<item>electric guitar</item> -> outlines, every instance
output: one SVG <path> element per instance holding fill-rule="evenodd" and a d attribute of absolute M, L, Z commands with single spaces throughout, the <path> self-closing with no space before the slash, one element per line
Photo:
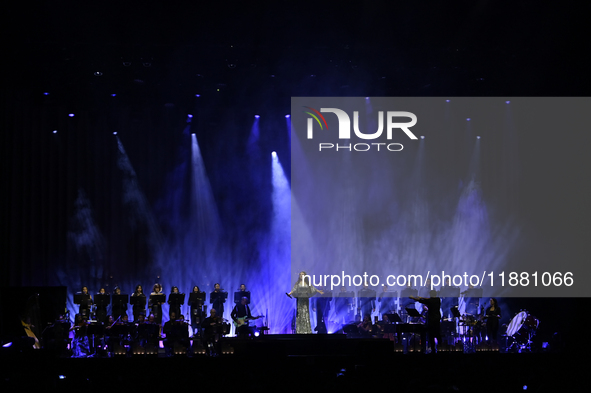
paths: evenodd
<path fill-rule="evenodd" d="M 254 320 L 263 317 L 263 316 L 250 317 L 246 316 L 245 317 L 237 318 L 236 319 L 233 323 L 235 327 L 239 327 L 244 325 L 247 321 L 252 320 Z"/>

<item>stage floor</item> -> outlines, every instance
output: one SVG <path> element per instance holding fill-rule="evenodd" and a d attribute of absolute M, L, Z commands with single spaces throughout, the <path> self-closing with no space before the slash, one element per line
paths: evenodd
<path fill-rule="evenodd" d="M 564 351 L 559 353 L 441 352 L 437 354 L 407 353 L 394 353 L 394 343 L 388 340 L 347 338 L 342 335 L 273 335 L 251 340 L 227 338 L 225 345 L 234 348 L 234 354 L 211 357 L 202 355 L 165 357 L 159 356 L 140 356 L 104 358 L 58 358 L 43 350 L 18 353 L 2 350 L 0 380 L 4 387 L 29 390 L 54 388 L 71 390 L 102 391 L 125 389 L 236 389 L 258 391 L 263 388 L 276 390 L 307 389 L 372 390 L 376 388 L 407 392 L 435 391 L 498 392 L 521 391 L 527 386 L 527 391 L 568 391 L 569 386 L 575 386 L 589 362 L 583 363 L 572 353 Z"/>

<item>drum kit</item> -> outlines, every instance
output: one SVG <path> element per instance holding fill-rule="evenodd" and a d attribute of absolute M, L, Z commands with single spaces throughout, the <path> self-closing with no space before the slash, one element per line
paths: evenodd
<path fill-rule="evenodd" d="M 527 351 L 531 351 L 532 339 L 535 335 L 539 326 L 539 320 L 534 316 L 528 313 L 527 310 L 520 310 L 510 322 L 507 326 L 506 336 L 507 342 L 507 351 L 513 350 L 518 352 Z M 511 344 L 509 346 L 509 339 L 511 340 Z"/>

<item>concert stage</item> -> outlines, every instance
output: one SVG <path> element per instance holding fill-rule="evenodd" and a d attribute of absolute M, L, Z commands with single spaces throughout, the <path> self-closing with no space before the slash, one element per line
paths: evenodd
<path fill-rule="evenodd" d="M 96 391 L 145 388 L 156 389 L 246 389 L 259 391 L 264 388 L 279 389 L 309 388 L 316 389 L 365 389 L 384 388 L 390 390 L 415 392 L 430 391 L 523 391 L 526 385 L 528 391 L 554 391 L 566 389 L 577 378 L 567 377 L 581 375 L 583 365 L 569 352 L 554 353 L 440 352 L 436 355 L 417 353 L 395 353 L 393 341 L 378 339 L 352 339 L 342 335 L 269 335 L 250 340 L 226 338 L 224 348 L 233 347 L 234 354 L 211 357 L 203 355 L 166 357 L 160 356 L 140 356 L 105 358 L 57 358 L 42 350 L 15 353 L 3 347 L 1 381 L 5 387 L 31 390 L 53 388 L 72 390 L 77 389 Z"/>

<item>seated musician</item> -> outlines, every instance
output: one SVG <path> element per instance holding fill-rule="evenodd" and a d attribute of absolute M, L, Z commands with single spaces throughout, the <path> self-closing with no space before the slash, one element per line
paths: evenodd
<path fill-rule="evenodd" d="M 167 356 L 171 356 L 174 350 L 175 346 L 181 346 L 185 348 L 185 352 L 189 347 L 190 345 L 188 328 L 188 324 L 185 323 L 184 317 L 181 313 L 180 316 L 177 320 L 174 312 L 170 315 L 176 319 L 172 319 L 165 323 L 163 328 L 163 332 L 166 336 L 164 343 L 165 349 Z"/>
<path fill-rule="evenodd" d="M 254 335 L 254 329 L 249 326 L 249 319 L 256 319 L 259 317 L 252 317 L 247 297 L 242 297 L 240 303 L 235 305 L 232 311 L 231 316 L 237 326 L 236 330 L 239 337 L 249 337 Z"/>
<path fill-rule="evenodd" d="M 384 338 L 389 339 L 394 342 L 394 335 L 393 330 L 389 329 L 389 325 L 391 325 L 391 323 L 389 319 L 388 314 L 382 314 L 382 320 L 377 323 L 375 327 L 376 327 L 376 332 L 378 337 L 380 338 Z"/>
<path fill-rule="evenodd" d="M 140 333 L 143 344 L 141 345 L 144 346 L 149 345 L 154 347 L 158 345 L 160 327 L 155 318 L 154 314 L 149 314 L 148 318 L 144 324 L 142 329 L 140 329 Z"/>
<path fill-rule="evenodd" d="M 171 356 L 174 343 L 173 330 L 173 325 L 176 321 L 176 313 L 173 311 L 169 313 L 170 317 L 170 320 L 164 323 L 162 331 L 165 336 L 164 343 L 165 351 L 167 356 Z"/>
<path fill-rule="evenodd" d="M 203 343 L 206 350 L 207 354 L 211 356 L 215 356 L 221 352 L 219 347 L 220 345 L 220 340 L 222 324 L 222 318 L 218 316 L 216 311 L 213 307 L 210 311 L 210 316 L 204 319 L 202 323 L 203 333 Z"/>
<path fill-rule="evenodd" d="M 88 324 L 81 314 L 76 314 L 75 319 L 74 326 L 70 330 L 75 332 L 74 334 L 74 338 L 72 342 L 72 357 L 78 358 L 79 357 L 88 357 L 90 354 L 90 347 L 87 332 L 87 328 Z"/>
<path fill-rule="evenodd" d="M 362 322 L 358 324 L 359 332 L 360 336 L 363 337 L 371 337 L 374 333 L 374 327 L 371 320 L 371 316 L 369 315 L 365 315 Z"/>

